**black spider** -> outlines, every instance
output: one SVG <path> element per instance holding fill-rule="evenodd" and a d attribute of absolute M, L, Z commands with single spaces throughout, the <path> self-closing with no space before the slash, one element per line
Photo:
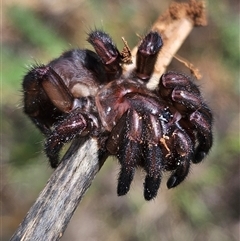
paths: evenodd
<path fill-rule="evenodd" d="M 132 61 L 126 51 L 119 52 L 109 35 L 101 31 L 93 31 L 88 35 L 88 40 L 95 49 L 96 53 L 86 49 L 75 49 L 64 53 L 58 58 L 46 65 L 36 66 L 29 71 L 23 80 L 24 100 L 24 111 L 46 137 L 45 150 L 52 167 L 56 168 L 59 163 L 59 152 L 64 144 L 75 138 L 88 137 L 97 138 L 101 153 L 105 153 L 104 157 L 111 155 L 117 156 L 121 166 L 118 182 L 118 195 L 124 195 L 129 191 L 135 170 L 139 165 L 145 170 L 146 174 L 144 186 L 144 196 L 147 201 L 156 197 L 160 184 L 163 171 L 170 171 L 171 175 L 167 183 L 168 188 L 173 188 L 183 181 L 188 174 L 191 163 L 201 162 L 212 146 L 212 113 L 204 101 L 198 88 L 189 77 L 180 73 L 168 72 L 160 77 L 158 87 L 152 91 L 146 87 L 151 78 L 156 60 L 163 43 L 160 34 L 152 31 L 143 38 L 138 47 L 135 68 L 130 72 L 123 74 L 123 68 Z"/>

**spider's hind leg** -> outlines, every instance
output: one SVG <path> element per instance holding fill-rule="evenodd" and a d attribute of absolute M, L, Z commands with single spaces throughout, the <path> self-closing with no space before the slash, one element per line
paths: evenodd
<path fill-rule="evenodd" d="M 62 113 L 62 112 L 68 112 L 72 108 L 73 102 L 73 97 L 60 77 L 51 67 L 42 65 L 33 68 L 28 72 L 24 78 L 23 82 L 24 102 L 24 111 L 32 120 L 36 126 L 40 129 L 43 134 L 48 135 L 51 131 L 51 126 Z"/>

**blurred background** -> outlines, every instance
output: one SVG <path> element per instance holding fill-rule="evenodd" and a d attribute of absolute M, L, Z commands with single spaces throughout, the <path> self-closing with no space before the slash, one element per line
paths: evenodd
<path fill-rule="evenodd" d="M 109 159 L 99 173 L 75 213 L 64 235 L 62 240 L 115 241 L 150 241 L 161 240 L 194 241 L 239 241 L 239 196 L 239 91 L 239 0 L 212 0 L 207 2 L 208 16 L 208 26 L 194 29 L 184 43 L 178 54 L 192 63 L 200 70 L 203 77 L 197 84 L 201 86 L 202 92 L 213 111 L 215 116 L 214 133 L 214 146 L 204 162 L 193 166 L 187 180 L 177 188 L 169 191 L 165 186 L 167 175 L 163 180 L 158 196 L 153 202 L 147 202 L 142 198 L 144 173 L 138 170 L 128 196 L 117 197 L 116 189 L 119 167 L 116 160 Z M 91 48 L 86 41 L 87 33 L 96 27 L 109 32 L 121 50 L 122 46 L 121 36 L 124 36 L 131 48 L 138 42 L 137 34 L 144 35 L 158 16 L 166 10 L 171 1 L 149 0 L 143 1 L 131 0 L 102 0 L 71 0 L 65 1 L 49 0 L 9 0 L 2 2 L 1 85 L 1 165 L 0 192 L 1 218 L 1 240 L 4 241 L 10 238 L 45 185 L 52 171 L 42 150 L 43 137 L 23 113 L 22 94 L 21 85 L 23 77 L 31 65 L 37 63 L 45 63 L 58 56 L 64 51 L 76 47 Z M 181 71 L 189 74 L 189 70 L 174 59 L 168 69 Z"/>

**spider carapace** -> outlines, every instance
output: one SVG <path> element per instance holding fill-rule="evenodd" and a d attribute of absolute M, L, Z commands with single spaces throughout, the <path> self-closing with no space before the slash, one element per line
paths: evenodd
<path fill-rule="evenodd" d="M 156 88 L 152 90 L 147 88 L 147 84 L 150 80 L 154 70 L 154 66 L 159 52 L 163 44 L 161 36 L 157 32 L 151 31 L 142 39 L 138 47 L 135 66 L 130 72 L 123 74 L 124 60 L 123 54 L 119 51 L 109 35 L 102 31 L 95 30 L 88 35 L 88 41 L 94 48 L 96 52 L 86 49 L 74 49 L 64 53 L 58 58 L 45 65 L 34 66 L 26 75 L 23 80 L 24 108 L 25 112 L 46 137 L 45 146 L 45 151 L 52 167 L 56 168 L 59 163 L 59 152 L 65 143 L 69 142 L 75 138 L 97 138 L 99 145 L 99 150 L 107 156 L 112 155 L 116 156 L 121 166 L 118 180 L 117 195 L 125 195 L 129 190 L 137 167 L 143 168 L 146 174 L 144 185 L 144 196 L 147 201 L 156 197 L 160 184 L 163 172 L 170 171 L 170 176 L 167 182 L 167 187 L 172 188 L 181 183 L 188 175 L 191 163 L 200 163 L 212 147 L 212 115 L 210 109 L 204 101 L 199 89 L 190 77 L 184 74 L 175 72 L 168 72 L 162 75 Z"/>

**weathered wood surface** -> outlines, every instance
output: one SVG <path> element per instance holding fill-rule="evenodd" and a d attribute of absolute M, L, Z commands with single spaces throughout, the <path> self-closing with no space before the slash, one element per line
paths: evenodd
<path fill-rule="evenodd" d="M 99 169 L 99 165 L 97 151 L 98 151 L 96 139 L 89 139 L 82 145 L 77 141 L 74 142 L 65 156 L 62 162 L 59 166 L 53 173 L 42 192 L 40 194 L 38 198 L 29 211 L 27 215 L 11 239 L 13 241 L 17 241 L 21 240 L 28 241 L 39 241 L 58 240 L 62 237 L 63 233 L 75 210 Z"/>

